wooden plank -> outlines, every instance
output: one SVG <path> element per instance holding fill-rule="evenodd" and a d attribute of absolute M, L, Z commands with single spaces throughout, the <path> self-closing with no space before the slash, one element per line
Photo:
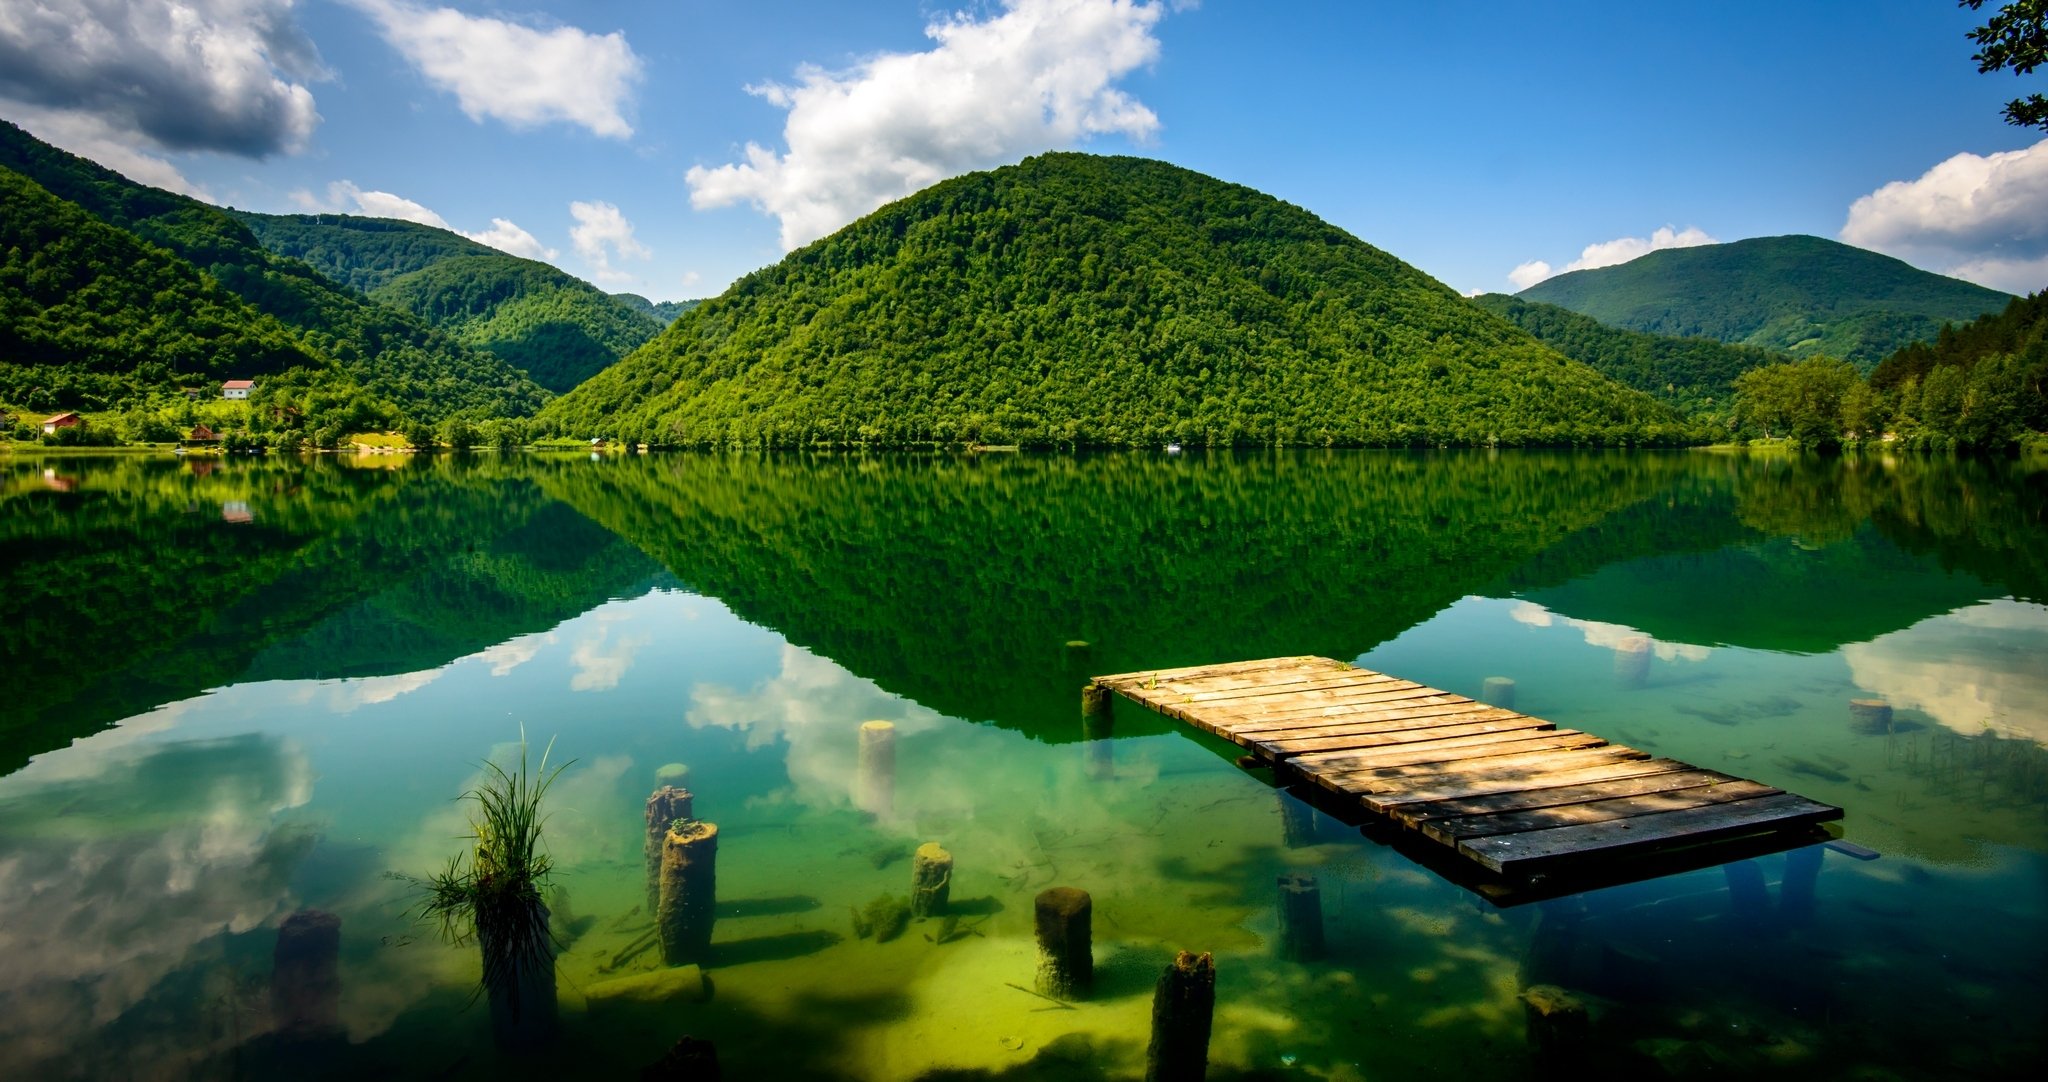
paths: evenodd
<path fill-rule="evenodd" d="M 1463 839 L 1502 834 L 1516 834 L 1556 827 L 1634 818 L 1779 794 L 1784 791 L 1758 782 L 1738 780 L 1725 783 L 1534 809 L 1439 819 L 1422 823 L 1424 833 L 1453 846 Z"/>
<path fill-rule="evenodd" d="M 1694 844 L 1743 834 L 1810 824 L 1841 817 L 1843 810 L 1791 794 L 1784 794 L 1634 818 L 1461 840 L 1457 850 L 1502 875 L 1520 873 L 1549 862 L 1598 856 L 1617 856 L 1632 851 L 1676 844 Z"/>
<path fill-rule="evenodd" d="M 1398 767 L 1471 757 L 1474 749 L 1534 742 L 1536 746 L 1510 749 L 1517 752 L 1552 746 L 1563 740 L 1585 738 L 1604 744 L 1604 740 L 1576 730 L 1554 728 L 1535 732 L 1521 730 L 1440 739 L 1380 749 L 1364 747 L 1306 752 L 1291 758 L 1299 769 L 1320 769 L 1333 772 L 1359 772 L 1387 767 Z"/>
<path fill-rule="evenodd" d="M 1214 673 L 1258 671 L 1263 668 L 1272 668 L 1307 663 L 1318 663 L 1331 667 L 1349 667 L 1344 663 L 1313 655 L 1302 655 L 1228 663 L 1218 663 L 1140 671 L 1092 677 L 1093 682 L 1102 685 L 1181 679 Z"/>
<path fill-rule="evenodd" d="M 1409 700 L 1429 699 L 1438 702 L 1471 702 L 1468 698 L 1404 681 L 1379 688 L 1362 689 L 1345 696 L 1304 697 L 1299 701 L 1248 702 L 1208 707 L 1207 712 L 1218 721 L 1281 719 L 1320 714 L 1338 716 L 1359 709 L 1387 708 Z"/>
<path fill-rule="evenodd" d="M 1690 765 L 1676 760 L 1651 758 L 1636 750 L 1612 746 L 1575 752 L 1567 761 L 1550 760 L 1553 765 L 1571 764 L 1570 768 L 1537 772 L 1523 769 L 1447 773 L 1435 778 L 1410 778 L 1408 787 L 1394 784 L 1378 792 L 1364 787 L 1383 780 L 1360 775 L 1334 776 L 1354 787 L 1339 791 L 1353 792 L 1370 811 L 1389 812 L 1404 806 L 1454 798 L 1521 791 L 1534 787 L 1652 775 L 1691 769 Z"/>
<path fill-rule="evenodd" d="M 1192 701 L 1192 697 L 1205 694 L 1237 693 L 1271 687 L 1277 689 L 1303 686 L 1338 679 L 1355 680 L 1364 675 L 1378 681 L 1390 681 L 1394 678 L 1352 669 L 1331 669 L 1324 665 L 1304 664 L 1296 666 L 1264 669 L 1248 672 L 1217 673 L 1169 681 L 1145 681 L 1131 685 L 1131 692 L 1168 701 Z"/>
<path fill-rule="evenodd" d="M 1512 716 L 1485 721 L 1423 728 L 1330 732 L 1323 726 L 1299 735 L 1289 733 L 1282 737 L 1263 737 L 1255 741 L 1260 748 L 1281 754 L 1304 752 L 1342 746 L 1365 748 L 1399 745 L 1431 740 L 1514 731 L 1545 731 L 1555 729 L 1554 723 L 1524 716 Z M 1343 746 L 1330 741 L 1349 741 Z"/>
<path fill-rule="evenodd" d="M 1461 797 L 1400 806 L 1393 813 L 1402 822 L 1412 827 L 1428 820 L 1525 810 L 1692 788 L 1742 780 L 1719 772 L 1687 768 L 1666 773 L 1587 781 Z"/>
<path fill-rule="evenodd" d="M 1444 774 L 1514 770 L 1529 776 L 1557 769 L 1560 763 L 1580 754 L 1607 750 L 1605 740 L 1591 734 L 1571 733 L 1543 733 L 1523 740 L 1432 751 L 1408 751 L 1373 760 L 1363 765 L 1341 760 L 1301 767 L 1303 774 L 1339 779 L 1344 790 L 1359 793 L 1404 789 Z M 1283 758 L 1277 761 L 1291 765 L 1295 760 Z M 1642 756 L 1631 748 L 1622 751 Z"/>
<path fill-rule="evenodd" d="M 1380 716 L 1368 716 L 1363 721 L 1310 717 L 1239 727 L 1225 723 L 1217 726 L 1218 730 L 1229 733 L 1232 739 L 1240 741 L 1258 741 L 1287 739 L 1299 736 L 1419 732 L 1442 727 L 1483 722 L 1520 720 L 1541 721 L 1508 710 L 1484 707 L 1469 708 L 1460 705 L 1421 708 L 1417 713 L 1385 712 Z"/>
<path fill-rule="evenodd" d="M 1271 730 L 1290 730 L 1313 726 L 1363 726 L 1389 722 L 1396 723 L 1462 713 L 1493 712 L 1514 713 L 1464 698 L 1437 694 L 1416 696 L 1398 701 L 1360 703 L 1353 707 L 1319 709 L 1311 712 L 1275 711 L 1270 714 L 1245 718 L 1212 718 L 1218 726 L 1234 733 L 1252 735 Z"/>
<path fill-rule="evenodd" d="M 1287 679 L 1247 681 L 1240 687 L 1200 688 L 1186 692 L 1178 701 L 1183 704 L 1220 704 L 1242 699 L 1282 696 L 1292 697 L 1313 691 L 1329 691 L 1334 692 L 1356 689 L 1362 694 L 1382 689 L 1383 684 L 1403 689 L 1421 686 L 1408 681 L 1362 670 L 1351 670 L 1339 673 L 1291 676 Z"/>

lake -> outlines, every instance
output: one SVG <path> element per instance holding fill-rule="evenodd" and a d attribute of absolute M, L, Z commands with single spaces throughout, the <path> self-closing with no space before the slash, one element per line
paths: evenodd
<path fill-rule="evenodd" d="M 1569 988 L 1590 1007 L 1592 1043 L 1574 1073 L 1632 1077 L 2033 1078 L 2048 1055 L 2048 471 L 1923 457 L 1807 459 L 1714 453 L 1476 452 L 1032 456 L 593 455 L 286 459 L 0 458 L 0 622 L 8 702 L 0 723 L 0 1075 L 17 1078 L 630 1077 L 686 1034 L 715 1042 L 728 1078 L 929 1079 L 1141 1077 L 1158 974 L 1179 949 L 1214 952 L 1217 983 L 1210 1078 L 1537 1078 L 1520 993 L 1537 980 Z M 1811 914 L 1776 902 L 1785 855 L 1757 857 L 1772 903 L 1744 909 L 1717 868 L 1501 909 L 1234 765 L 1238 749 L 1122 702 L 1108 739 L 1084 739 L 1078 692 L 1088 675 L 1292 654 L 1322 654 L 1471 696 L 1490 675 L 1516 680 L 1518 710 L 1844 807 L 1839 833 L 1877 859 L 1825 848 Z M 474 946 L 453 946 L 413 918 L 414 885 L 467 847 L 467 792 L 523 738 L 533 758 L 568 764 L 546 799 L 561 1016 L 553 1044 L 516 1057 L 496 1051 Z M 709 961 L 676 998 L 645 1004 L 613 993 L 661 964 L 648 949 L 644 805 L 660 778 L 686 777 L 696 816 L 719 825 L 716 922 Z M 1096 989 L 1065 1006 L 1034 993 L 1033 896 L 1056 885 L 1091 893 Z M 913 849 L 936 840 L 953 855 L 952 919 L 918 921 L 887 942 L 857 932 L 855 911 L 910 888 Z M 339 918 L 339 954 L 310 992 L 275 992 L 280 925 L 305 909 Z M 1277 951 L 1276 877 L 1317 876 L 1328 941 L 1323 959 L 1292 962 Z M 894 791 L 878 804 L 857 782 L 861 725 L 894 723 Z M 308 995 L 327 1004 L 320 1036 L 277 1032 Z M 1891 732 L 1854 725 L 1850 699 L 1892 703 Z M 1616 664 L 1646 636 L 1648 671 Z"/>

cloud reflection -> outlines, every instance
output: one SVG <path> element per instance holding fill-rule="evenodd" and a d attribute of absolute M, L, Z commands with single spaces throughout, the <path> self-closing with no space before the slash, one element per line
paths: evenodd
<path fill-rule="evenodd" d="M 1660 660 L 1697 662 L 1706 660 L 1712 652 L 1709 648 L 1692 644 L 1663 642 L 1625 625 L 1583 620 L 1559 615 L 1540 605 L 1526 601 L 1516 601 L 1509 606 L 1508 615 L 1517 622 L 1528 626 L 1543 628 L 1562 626 L 1580 630 L 1587 645 L 1618 651 L 1633 644 L 1648 641 L 1655 656 Z"/>
<path fill-rule="evenodd" d="M 2048 607 L 2002 599 L 1965 608 L 1864 643 L 1846 645 L 1842 651 L 1857 685 L 1890 701 L 1896 707 L 1919 710 L 1959 733 L 1972 736 L 1987 731 L 2048 744 L 2048 620 Z"/>

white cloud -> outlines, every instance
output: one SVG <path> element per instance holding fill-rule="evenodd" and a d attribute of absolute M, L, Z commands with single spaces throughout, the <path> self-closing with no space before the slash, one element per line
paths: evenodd
<path fill-rule="evenodd" d="M 289 198 L 304 210 L 317 213 L 347 213 L 406 221 L 449 230 L 471 240 L 517 256 L 538 260 L 553 260 L 559 252 L 545 246 L 533 235 L 509 219 L 493 217 L 489 229 L 479 232 L 458 230 L 435 211 L 413 200 L 384 191 L 363 189 L 350 180 L 329 183 L 325 198 L 304 190 L 293 191 Z"/>
<path fill-rule="evenodd" d="M 571 239 L 578 254 L 592 267 L 594 280 L 613 285 L 632 280 L 631 275 L 613 268 L 610 260 L 628 258 L 644 260 L 651 258 L 653 252 L 634 238 L 634 228 L 617 206 L 601 201 L 591 202 L 573 201 L 569 208 L 577 224 L 571 229 Z"/>
<path fill-rule="evenodd" d="M 1666 225 L 1653 231 L 1649 237 L 1623 237 L 1587 245 L 1578 257 L 1558 271 L 1542 259 L 1524 262 L 1511 270 L 1506 277 L 1519 289 L 1526 289 L 1558 273 L 1618 265 L 1657 250 L 1717 244 L 1716 239 L 1697 227 L 1689 226 L 1682 230 Z"/>
<path fill-rule="evenodd" d="M 464 112 L 474 121 L 492 117 L 519 129 L 559 121 L 577 124 L 602 137 L 626 138 L 634 131 L 624 115 L 643 66 L 620 31 L 598 36 L 570 26 L 536 27 L 494 18 L 468 15 L 447 7 L 429 8 L 398 0 L 349 0 L 377 23 L 386 41 L 416 67 L 431 84 L 454 94 Z"/>
<path fill-rule="evenodd" d="M 1867 642 L 1843 646 L 1842 654 L 1858 687 L 1874 692 L 1901 709 L 1921 710 L 1939 723 L 1965 735 L 1975 736 L 1988 731 L 2008 738 L 2029 739 L 2048 746 L 2048 673 L 2036 661 L 2048 646 L 2048 607 L 2001 599 L 1953 612 Z"/>
<path fill-rule="evenodd" d="M 2048 139 L 2026 149 L 1984 155 L 1958 153 L 1911 181 L 1893 181 L 1854 201 L 1839 236 L 1846 242 L 1941 268 L 1943 272 L 2002 289 L 2024 293 L 2048 287 Z"/>
<path fill-rule="evenodd" d="M 1157 58 L 1160 44 L 1152 32 L 1166 6 L 1131 0 L 1003 0 L 1001 13 L 979 21 L 962 12 L 933 22 L 925 32 L 937 44 L 925 52 L 881 54 L 838 73 L 809 65 L 799 68 L 796 85 L 762 84 L 747 90 L 787 111 L 784 154 L 749 142 L 742 162 L 688 171 L 693 206 L 702 209 L 747 202 L 779 219 L 784 248 L 801 247 L 887 202 L 958 174 L 1101 133 L 1148 138 L 1160 128 L 1155 113 L 1111 84 Z"/>
<path fill-rule="evenodd" d="M 133 181 L 216 203 L 211 193 L 191 182 L 171 162 L 136 149 L 134 134 L 117 129 L 99 116 L 76 110 L 46 109 L 0 98 L 0 113 L 37 138 L 126 176 Z"/>
<path fill-rule="evenodd" d="M 91 116 L 122 137 L 131 154 L 138 143 L 173 151 L 214 151 L 257 157 L 297 150 L 320 122 L 307 82 L 326 77 L 317 51 L 294 21 L 293 0 L 12 0 L 0 8 L 0 97 L 22 105 Z"/>

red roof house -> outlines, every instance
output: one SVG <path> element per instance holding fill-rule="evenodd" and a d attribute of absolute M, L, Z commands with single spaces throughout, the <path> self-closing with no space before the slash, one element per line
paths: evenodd
<path fill-rule="evenodd" d="M 43 424 L 43 430 L 45 434 L 51 434 L 62 428 L 76 427 L 82 424 L 82 418 L 75 412 L 65 412 L 47 419 Z"/>

